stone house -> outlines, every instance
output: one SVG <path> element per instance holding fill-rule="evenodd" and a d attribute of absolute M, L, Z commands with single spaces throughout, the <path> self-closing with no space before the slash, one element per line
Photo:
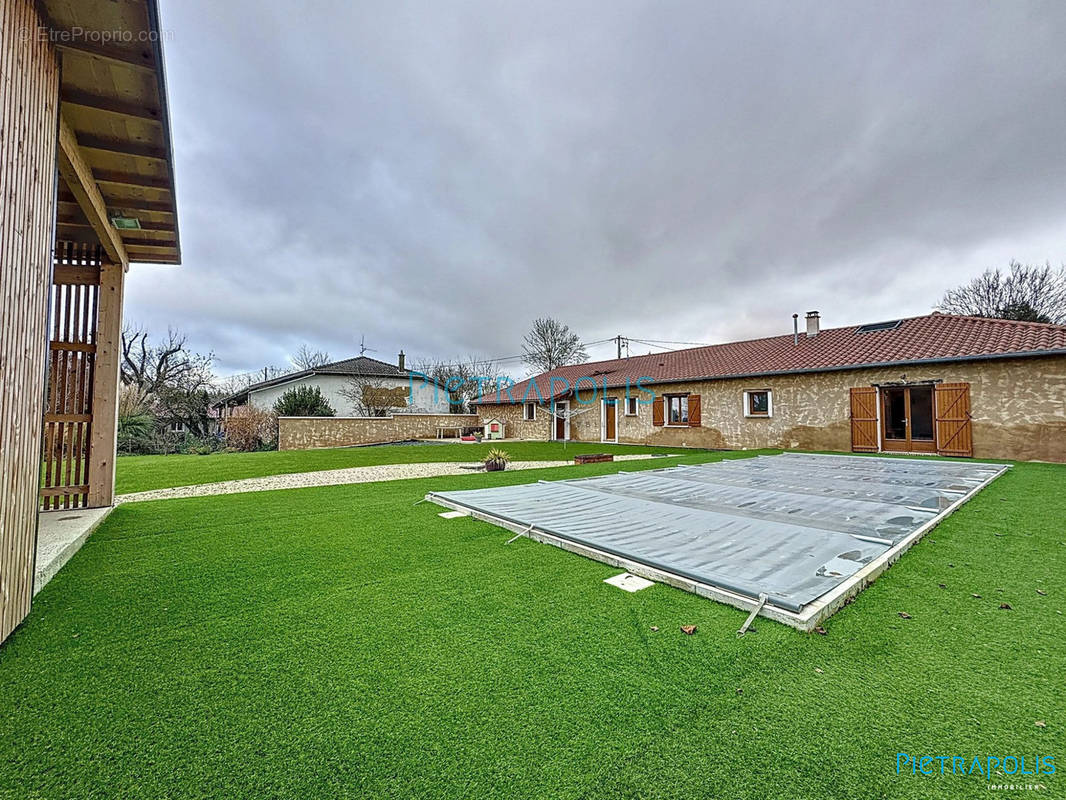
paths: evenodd
<path fill-rule="evenodd" d="M 224 419 L 235 408 L 248 405 L 264 409 L 272 408 L 277 400 L 289 389 L 300 386 L 317 386 L 335 411 L 338 417 L 367 417 L 366 410 L 345 394 L 353 389 L 374 394 L 373 405 L 388 409 L 388 414 L 449 414 L 449 393 L 418 374 L 405 369 L 405 356 L 401 351 L 396 365 L 364 356 L 359 356 L 288 374 L 254 384 L 214 404 Z"/>
<path fill-rule="evenodd" d="M 809 312 L 802 333 L 564 367 L 485 393 L 475 404 L 479 419 L 499 418 L 506 423 L 508 438 L 571 440 L 725 449 L 771 448 L 866 452 L 907 452 L 1024 460 L 1066 461 L 1066 326 L 934 314 L 865 325 L 821 330 L 819 313 Z"/>

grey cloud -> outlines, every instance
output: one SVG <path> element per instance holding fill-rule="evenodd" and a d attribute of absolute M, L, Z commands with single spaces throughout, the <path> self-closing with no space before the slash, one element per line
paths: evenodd
<path fill-rule="evenodd" d="M 163 4 L 164 25 L 175 33 L 167 48 L 185 265 L 178 271 L 139 266 L 131 276 L 129 315 L 161 327 L 179 324 L 232 371 L 278 362 L 305 339 L 342 357 L 355 351 L 361 333 L 387 359 L 401 347 L 416 355 L 514 354 L 532 317 L 553 313 L 591 340 L 622 334 L 677 340 L 716 341 L 788 330 L 791 312 L 819 306 L 829 325 L 928 311 L 942 290 L 998 259 L 1064 260 L 1066 193 L 1066 8 L 1058 3 L 499 3 L 289 3 L 170 1 Z"/>

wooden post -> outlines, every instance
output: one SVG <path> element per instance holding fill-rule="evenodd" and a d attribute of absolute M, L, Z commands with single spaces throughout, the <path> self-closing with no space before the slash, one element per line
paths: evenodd
<path fill-rule="evenodd" d="M 122 264 L 104 263 L 101 267 L 96 357 L 93 390 L 88 502 L 88 507 L 105 507 L 113 504 L 114 494 L 120 359 L 122 314 L 125 270 Z"/>

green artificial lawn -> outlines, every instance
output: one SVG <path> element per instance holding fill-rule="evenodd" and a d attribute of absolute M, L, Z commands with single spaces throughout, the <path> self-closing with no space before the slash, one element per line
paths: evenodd
<path fill-rule="evenodd" d="M 0 798 L 448 797 L 453 798 L 966 798 L 988 793 L 983 777 L 896 775 L 896 754 L 978 757 L 1052 757 L 1066 770 L 1066 600 L 1066 466 L 1019 464 L 922 540 L 881 578 L 825 624 L 827 636 L 808 635 L 763 619 L 738 640 L 743 612 L 661 585 L 630 595 L 601 582 L 618 570 L 527 539 L 504 546 L 511 533 L 471 518 L 442 520 L 433 504 L 413 504 L 427 491 L 527 482 L 529 473 L 498 473 L 141 503 L 118 508 L 36 600 L 30 617 L 0 650 Z M 1038 796 L 1065 796 L 1062 774 L 1020 779 L 1049 787 Z M 573 477 L 571 468 L 538 472 L 537 479 Z M 583 467 L 587 475 L 616 471 L 620 464 Z M 629 462 L 624 470 L 655 467 L 655 463 Z M 694 636 L 680 634 L 683 623 L 699 626 Z"/>
<path fill-rule="evenodd" d="M 489 449 L 502 448 L 515 460 L 570 460 L 577 454 L 607 452 L 616 454 L 672 452 L 668 448 L 631 445 L 607 445 L 599 443 L 516 441 L 475 444 L 458 444 L 394 445 L 291 451 L 274 451 L 251 453 L 222 453 L 205 456 L 191 455 L 131 456 L 118 458 L 116 465 L 116 493 L 122 494 L 164 488 L 284 474 L 387 464 L 463 461 L 472 462 L 483 460 Z M 690 452 L 674 448 L 673 452 Z"/>

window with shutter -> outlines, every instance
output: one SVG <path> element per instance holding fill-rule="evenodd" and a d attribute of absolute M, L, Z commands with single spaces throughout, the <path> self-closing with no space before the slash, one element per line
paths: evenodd
<path fill-rule="evenodd" d="M 689 423 L 689 395 L 665 395 L 666 421 L 667 425 L 674 426 L 687 426 Z"/>

